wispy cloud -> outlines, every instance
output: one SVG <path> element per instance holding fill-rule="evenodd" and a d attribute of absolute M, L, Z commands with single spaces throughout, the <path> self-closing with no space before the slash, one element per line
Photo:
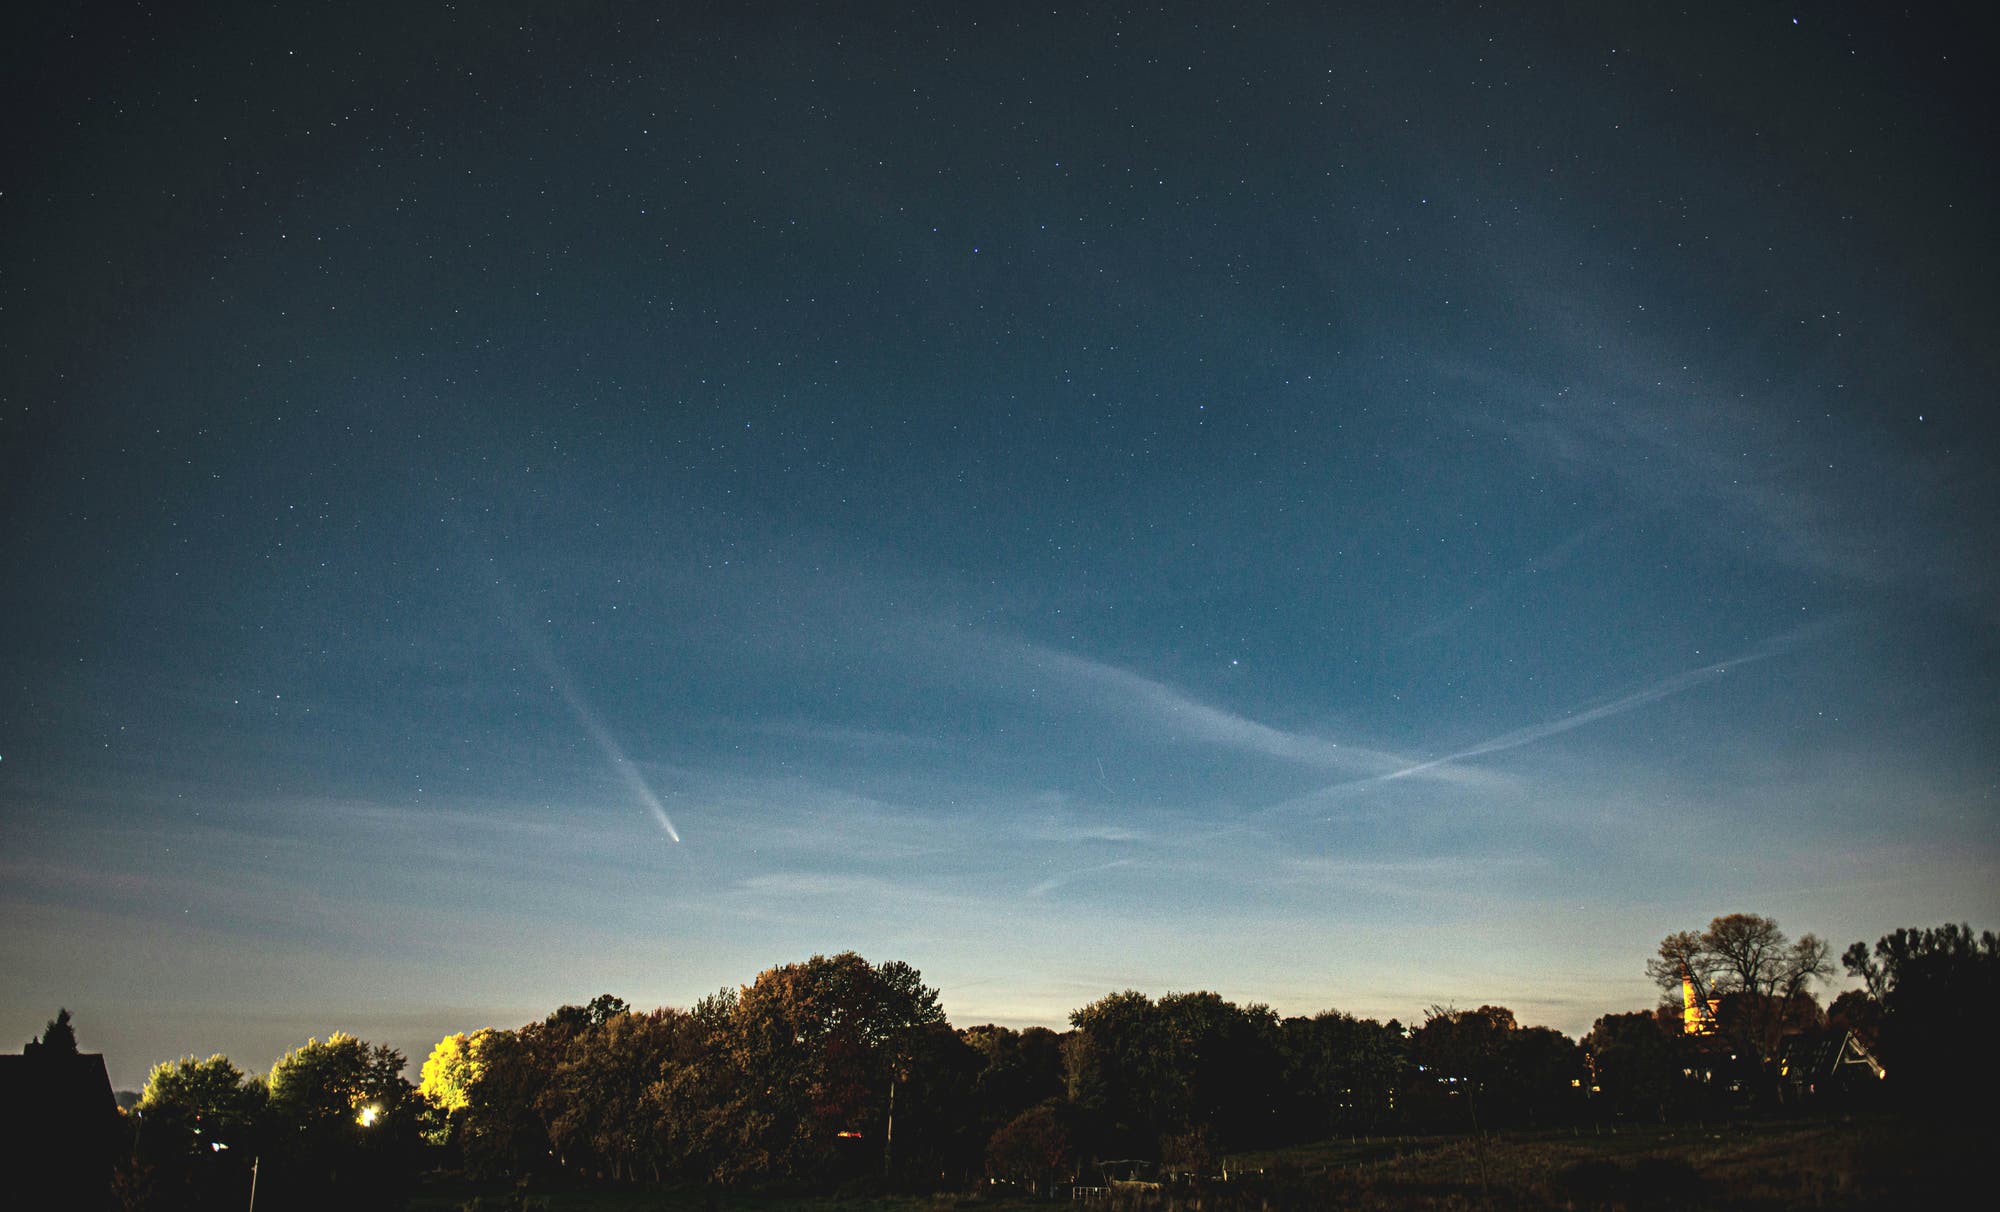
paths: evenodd
<path fill-rule="evenodd" d="M 1316 767 L 1381 773 L 1408 765 L 1407 760 L 1380 750 L 1319 735 L 1280 729 L 1200 700 L 1165 683 L 1127 669 L 1027 641 L 997 639 L 991 642 L 1026 668 L 1061 679 L 1075 695 L 1094 703 L 1098 710 L 1173 740 L 1219 747 Z"/>
<path fill-rule="evenodd" d="M 1699 525 L 1723 525 L 1733 546 L 1746 540 L 1770 558 L 1798 569 L 1892 587 L 1926 586 L 1941 599 L 1975 603 L 1992 615 L 2000 590 L 1995 564 L 1980 547 L 1982 531 L 1965 520 L 1992 516 L 1998 504 L 1994 480 L 1976 458 L 1932 450 L 1918 454 L 1870 419 L 1901 413 L 1912 419 L 1926 410 L 1920 400 L 1901 405 L 1887 399 L 1866 414 L 1855 414 L 1844 387 L 1822 383 L 1770 385 L 1765 371 L 1727 365 L 1610 318 L 1642 310 L 1618 285 L 1598 282 L 1600 302 L 1585 311 L 1574 300 L 1590 294 L 1502 271 L 1503 280 L 1561 373 L 1559 378 L 1471 363 L 1443 370 L 1485 402 L 1460 418 L 1513 439 L 1517 448 L 1545 452 L 1579 476 L 1613 478 L 1639 510 L 1665 509 Z"/>
<path fill-rule="evenodd" d="M 697 824 L 707 822 L 706 848 L 730 851 L 746 849 L 752 837 L 742 826 L 754 821 L 754 847 L 769 853 L 808 857 L 811 861 L 898 862 L 953 851 L 972 851 L 991 830 L 976 814 L 909 803 L 868 794 L 803 775 L 764 776 L 654 764 L 651 769 L 678 785 Z"/>
<path fill-rule="evenodd" d="M 1535 856 L 1478 854 L 1389 859 L 1360 859 L 1332 856 L 1290 855 L 1276 860 L 1272 877 L 1278 881 L 1373 895 L 1432 897 L 1483 893 L 1497 874 L 1514 876 L 1547 868 L 1549 861 Z"/>
<path fill-rule="evenodd" d="M 760 734 L 786 739 L 866 751 L 903 750 L 945 751 L 951 747 L 941 739 L 898 730 L 845 726 L 800 719 L 761 721 L 753 729 Z"/>
<path fill-rule="evenodd" d="M 906 881 L 866 876 L 821 872 L 784 871 L 762 873 L 739 880 L 736 886 L 740 891 L 761 897 L 775 895 L 786 897 L 826 898 L 854 902 L 875 903 L 893 901 L 956 901 Z"/>
<path fill-rule="evenodd" d="M 1141 841 L 1147 837 L 1145 833 L 1130 826 L 1099 822 L 1062 820 L 1051 818 L 1029 825 L 1022 831 L 1031 840 L 1068 845 L 1097 842 L 1116 843 Z"/>
<path fill-rule="evenodd" d="M 1122 858 L 1061 873 L 1037 883 L 1026 892 L 1028 898 L 1040 898 L 1061 887 L 1096 874 L 1132 865 L 1134 859 Z"/>

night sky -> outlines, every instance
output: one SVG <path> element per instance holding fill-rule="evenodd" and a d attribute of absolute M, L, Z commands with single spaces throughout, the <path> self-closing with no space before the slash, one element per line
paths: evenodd
<path fill-rule="evenodd" d="M 635 5 L 63 5 L 7 18 L 0 276 L 0 1042 L 17 1048 L 63 1005 L 124 1087 L 161 1059 L 223 1050 L 248 1069 L 338 1027 L 423 1055 L 444 1032 L 522 1022 L 600 992 L 677 1006 L 773 965 L 846 948 L 919 966 L 955 1022 L 1045 1023 L 1126 986 L 1420 1021 L 1427 1005 L 1497 1003 L 1570 1033 L 1655 1000 L 1642 966 L 1662 935 L 1742 910 L 1845 944 L 1947 919 L 2000 925 L 2000 607 L 1994 126 L 1977 115 L 1995 69 L 1993 28 L 1942 6 L 1341 6 Z"/>

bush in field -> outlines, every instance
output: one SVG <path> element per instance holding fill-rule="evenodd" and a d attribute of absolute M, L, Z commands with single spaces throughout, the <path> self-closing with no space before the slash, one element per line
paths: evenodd
<path fill-rule="evenodd" d="M 1021 1113 L 994 1133 L 987 1147 L 987 1171 L 993 1177 L 1022 1185 L 1042 1194 L 1057 1184 L 1073 1181 L 1080 1161 L 1074 1111 L 1064 1103 L 1051 1101 Z"/>

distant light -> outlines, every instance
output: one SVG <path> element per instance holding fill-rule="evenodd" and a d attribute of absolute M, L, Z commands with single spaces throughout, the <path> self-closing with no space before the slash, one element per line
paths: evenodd
<path fill-rule="evenodd" d="M 361 1108 L 357 1117 L 357 1122 L 364 1127 L 374 1125 L 380 1117 L 380 1107 L 374 1104 L 369 1104 Z"/>

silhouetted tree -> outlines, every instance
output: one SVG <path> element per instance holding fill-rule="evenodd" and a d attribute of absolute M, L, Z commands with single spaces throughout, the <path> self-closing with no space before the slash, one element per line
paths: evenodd
<path fill-rule="evenodd" d="M 327 1123 L 371 1125 L 404 1101 L 412 1089 L 400 1075 L 406 1062 L 402 1053 L 386 1045 L 374 1045 L 342 1032 L 335 1032 L 322 1042 L 314 1038 L 275 1061 L 268 1078 L 269 1100 L 273 1113 L 294 1125 L 308 1128 Z"/>
<path fill-rule="evenodd" d="M 1698 1004 L 1735 1000 L 1728 1014 L 1717 1014 L 1717 1023 L 1735 1042 L 1765 1058 L 1772 1056 L 1784 1034 L 1797 1028 L 1811 982 L 1832 975 L 1828 946 L 1811 933 L 1791 942 L 1773 918 L 1738 913 L 1714 918 L 1705 932 L 1678 932 L 1663 939 L 1655 958 L 1647 962 L 1647 972 L 1669 995 L 1680 995 L 1684 979 L 1691 983 Z"/>
<path fill-rule="evenodd" d="M 550 1014 L 543 1022 L 552 1033 L 568 1038 L 603 1025 L 613 1017 L 628 1010 L 627 1004 L 623 999 L 607 993 L 598 996 L 585 1005 L 566 1004 Z"/>
<path fill-rule="evenodd" d="M 553 1071 L 555 1051 L 545 1045 L 539 1023 L 516 1030 L 482 1032 L 475 1065 L 466 1076 L 464 1088 L 465 1106 L 456 1113 L 455 1134 L 467 1171 L 480 1178 L 523 1177 L 554 1164 L 547 1131 L 536 1108 L 536 1098 Z"/>
<path fill-rule="evenodd" d="M 1178 1121 L 1163 1124 L 1164 1131 L 1181 1141 L 1181 1161 L 1193 1166 L 1204 1161 L 1200 1154 L 1221 1147 L 1241 1147 L 1269 1140 L 1275 1129 L 1282 1075 L 1277 1018 L 1266 1005 L 1237 1006 L 1210 991 L 1167 995 L 1156 1006 L 1164 1023 L 1169 1054 L 1167 1061 L 1177 1080 L 1173 1102 L 1180 1111 Z"/>
<path fill-rule="evenodd" d="M 1173 1139 L 1191 1164 L 1197 1152 L 1267 1142 L 1280 1131 L 1287 1066 L 1280 1023 L 1267 1006 L 1239 1006 L 1212 992 L 1174 993 L 1154 1002 L 1141 993 L 1128 991 L 1105 997 L 1071 1014 L 1076 1030 L 1062 1041 L 1069 1099 L 1088 1115 L 1092 1132 L 1083 1147 L 1112 1155 L 1160 1157 L 1165 1140 Z"/>
<path fill-rule="evenodd" d="M 1967 924 L 1949 924 L 1929 929 L 1900 929 L 1879 938 L 1872 952 L 1858 941 L 1842 954 L 1843 965 L 1866 984 L 1879 1019 L 1880 1055 L 1890 1083 L 1909 1103 L 1938 1109 L 1968 1105 L 1957 1094 L 1980 1091 L 1973 1103 L 1983 1117 L 1992 1118 L 1990 1093 L 2000 1076 L 2000 1062 L 1985 1041 L 2000 994 L 2000 936 L 1989 930 L 1975 934 Z"/>
<path fill-rule="evenodd" d="M 1848 990 L 1841 993 L 1827 1008 L 1826 1018 L 1829 1028 L 1853 1032 L 1871 1051 L 1879 1046 L 1882 1010 L 1880 1003 L 1865 990 Z"/>
<path fill-rule="evenodd" d="M 275 1061 L 268 1078 L 269 1148 L 260 1171 L 260 1201 L 268 1197 L 274 1206 L 327 1207 L 395 1203 L 414 1182 L 428 1105 L 401 1075 L 406 1060 L 400 1051 L 335 1031 L 326 1041 L 311 1040 Z"/>
<path fill-rule="evenodd" d="M 127 1176 L 146 1174 L 148 1212 L 230 1205 L 246 1195 L 252 1161 L 268 1144 L 261 1127 L 266 1098 L 264 1082 L 246 1076 L 222 1054 L 201 1060 L 191 1056 L 154 1066 L 134 1108 L 139 1120 Z"/>
<path fill-rule="evenodd" d="M 537 1108 L 548 1127 L 550 1142 L 566 1165 L 591 1173 L 602 1173 L 615 1180 L 648 1176 L 657 1181 L 667 1173 L 682 1171 L 687 1160 L 670 1126 L 661 1122 L 665 1104 L 655 1091 L 679 1068 L 700 1061 L 702 1027 L 685 1011 L 662 1009 L 646 1013 L 618 1011 L 573 1036 L 551 1077 L 538 1094 Z"/>
<path fill-rule="evenodd" d="M 1662 1121 L 1679 1110 L 1691 1094 L 1689 1078 L 1685 1075 L 1684 1044 L 1678 1017 L 1646 1012 L 1605 1015 L 1598 1019 L 1582 1044 L 1591 1064 L 1593 1085 L 1592 1098 L 1613 1116 Z"/>
<path fill-rule="evenodd" d="M 727 1175 L 823 1177 L 861 1168 L 842 1157 L 872 1157 L 871 1171 L 879 1174 L 890 1084 L 907 1062 L 914 1034 L 945 1021 L 935 990 L 923 985 L 917 970 L 897 960 L 875 967 L 855 953 L 848 952 L 766 970 L 737 994 L 727 1009 L 724 1031 L 737 1082 L 726 1119 L 734 1136 L 726 1153 Z"/>
<path fill-rule="evenodd" d="M 971 1180 L 981 1172 L 985 1144 L 989 1135 L 976 1092 L 986 1058 L 946 1022 L 928 1023 L 907 1033 L 895 1051 L 891 1123 L 885 1126 L 885 1175 L 899 1186 L 930 1192 Z"/>
<path fill-rule="evenodd" d="M 1586 1075 L 1584 1053 L 1577 1043 L 1554 1029 L 1534 1025 L 1509 1033 L 1503 1041 L 1500 1068 L 1490 1097 L 1502 1119 L 1509 1123 L 1539 1125 L 1563 1122 L 1583 1112 L 1582 1086 Z"/>
<path fill-rule="evenodd" d="M 1580 1112 L 1584 1058 L 1574 1041 L 1547 1027 L 1520 1027 L 1510 1009 L 1489 1005 L 1468 1011 L 1433 1006 L 1424 1025 L 1411 1034 L 1411 1053 L 1423 1072 L 1420 1109 L 1435 1122 L 1449 1124 L 1459 1120 L 1474 1128 L 1552 1122 Z"/>
<path fill-rule="evenodd" d="M 1512 1012 L 1504 1007 L 1484 1006 L 1468 1011 L 1434 1005 L 1411 1037 L 1412 1056 L 1426 1080 L 1421 1084 L 1427 1113 L 1447 1123 L 1463 1115 L 1465 1124 L 1477 1130 L 1481 1127 L 1480 1115 L 1485 1096 L 1500 1074 L 1505 1037 L 1518 1027 Z"/>
<path fill-rule="evenodd" d="M 1291 1139 L 1311 1139 L 1337 1131 L 1354 1132 L 1380 1130 L 1394 1120 L 1410 1062 L 1408 1039 L 1400 1023 L 1359 1019 L 1332 1010 L 1307 1018 L 1290 1018 L 1280 1025 L 1288 1108 L 1281 1121 Z"/>
<path fill-rule="evenodd" d="M 1047 1028 L 1031 1027 L 1021 1031 L 989 1024 L 962 1029 L 959 1036 L 980 1060 L 969 1097 L 971 1104 L 971 1129 L 983 1140 L 1025 1110 L 1065 1095 L 1061 1037 Z"/>
<path fill-rule="evenodd" d="M 1147 995 L 1131 990 L 1112 994 L 1071 1013 L 1070 1020 L 1075 1029 L 1063 1042 L 1068 1099 L 1089 1116 L 1089 1136 L 1085 1149 L 1115 1156 L 1155 1156 L 1162 1133 L 1186 1122 L 1185 1086 L 1173 1067 L 1175 1049 L 1167 1019 Z"/>
<path fill-rule="evenodd" d="M 30 1041 L 23 1049 L 24 1055 L 75 1055 L 79 1052 L 69 1010 L 61 1007 L 56 1018 L 49 1021 L 42 1036 Z"/>
<path fill-rule="evenodd" d="M 135 1106 L 150 1132 L 183 1131 L 191 1138 L 190 1145 L 203 1147 L 218 1142 L 234 1147 L 245 1145 L 267 1100 L 264 1083 L 247 1078 L 226 1056 L 217 1053 L 204 1060 L 190 1056 L 154 1066 Z"/>

